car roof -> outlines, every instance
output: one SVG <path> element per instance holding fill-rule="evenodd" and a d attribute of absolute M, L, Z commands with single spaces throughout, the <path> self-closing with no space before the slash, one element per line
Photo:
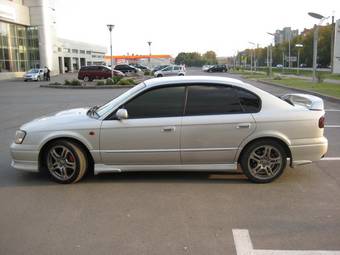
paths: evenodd
<path fill-rule="evenodd" d="M 149 79 L 144 82 L 147 87 L 152 87 L 154 86 L 165 85 L 183 83 L 218 83 L 234 85 L 242 87 L 247 87 L 247 85 L 243 82 L 239 80 L 231 78 L 214 76 L 172 76 L 168 77 L 165 77 Z"/>

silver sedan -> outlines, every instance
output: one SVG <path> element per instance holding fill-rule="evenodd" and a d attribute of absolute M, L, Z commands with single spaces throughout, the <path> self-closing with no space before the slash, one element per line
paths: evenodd
<path fill-rule="evenodd" d="M 271 182 L 282 174 L 288 162 L 291 167 L 318 160 L 325 155 L 328 145 L 324 132 L 325 113 L 322 99 L 306 94 L 289 94 L 280 98 L 238 80 L 218 77 L 188 76 L 151 79 L 136 86 L 106 104 L 99 107 L 83 108 L 67 110 L 36 119 L 20 127 L 11 146 L 12 164 L 14 168 L 36 172 L 45 170 L 53 180 L 60 183 L 76 183 L 90 170 L 96 174 L 106 172 L 139 171 L 225 171 L 236 170 L 239 165 L 249 180 L 258 183 Z"/>

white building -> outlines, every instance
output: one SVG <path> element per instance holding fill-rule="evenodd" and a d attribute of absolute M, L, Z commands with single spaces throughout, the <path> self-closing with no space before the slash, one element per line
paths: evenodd
<path fill-rule="evenodd" d="M 94 45 L 63 39 L 58 39 L 56 32 L 56 12 L 53 0 L 0 0 L 0 79 L 8 78 L 22 75 L 23 72 L 35 67 L 42 67 L 46 66 L 51 70 L 52 74 L 62 73 L 66 70 L 71 71 L 78 69 L 83 65 L 94 64 L 100 64 L 104 62 L 104 56 L 106 51 L 105 47 Z"/>

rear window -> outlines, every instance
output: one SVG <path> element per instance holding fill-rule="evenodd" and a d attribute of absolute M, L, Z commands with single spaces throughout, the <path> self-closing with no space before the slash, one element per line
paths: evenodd
<path fill-rule="evenodd" d="M 261 107 L 261 102 L 258 96 L 251 92 L 247 90 L 239 88 L 235 88 L 236 91 L 240 101 L 240 103 L 245 113 L 255 113 L 260 111 Z"/>

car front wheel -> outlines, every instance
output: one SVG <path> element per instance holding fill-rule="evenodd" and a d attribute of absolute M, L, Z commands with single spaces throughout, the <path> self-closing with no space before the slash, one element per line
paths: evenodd
<path fill-rule="evenodd" d="M 58 183 L 65 184 L 75 183 L 79 181 L 85 174 L 88 167 L 88 163 L 86 159 L 86 154 L 82 148 L 78 145 L 72 142 L 64 140 L 60 140 L 51 143 L 45 152 L 44 158 L 46 167 L 50 176 L 52 180 Z"/>
<path fill-rule="evenodd" d="M 270 140 L 259 140 L 246 147 L 244 152 L 241 158 L 240 163 L 242 170 L 249 180 L 255 183 L 268 183 L 274 180 L 280 176 L 283 172 L 286 166 L 287 160 L 287 156 L 283 147 L 280 143 Z"/>

